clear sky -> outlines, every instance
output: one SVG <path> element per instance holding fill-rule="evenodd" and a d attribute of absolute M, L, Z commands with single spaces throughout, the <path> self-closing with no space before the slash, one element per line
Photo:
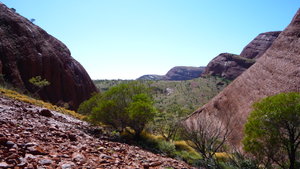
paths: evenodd
<path fill-rule="evenodd" d="M 73 57 L 82 64 L 93 79 L 134 79 L 145 74 L 164 74 L 171 68 L 175 66 L 206 66 L 208 62 L 220 53 L 225 52 L 239 54 L 245 45 L 249 43 L 254 37 L 263 32 L 283 30 L 290 22 L 300 5 L 300 0 L 0 0 L 10 8 L 15 8 L 18 13 L 30 19 L 37 19 L 34 23 L 67 45 L 71 52 Z"/>

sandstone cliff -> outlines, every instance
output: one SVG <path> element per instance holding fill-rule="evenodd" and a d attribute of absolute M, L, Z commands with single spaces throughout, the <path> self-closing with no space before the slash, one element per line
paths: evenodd
<path fill-rule="evenodd" d="M 280 30 L 275 32 L 271 32 L 261 33 L 244 48 L 240 55 L 231 54 L 227 53 L 222 53 L 209 62 L 202 76 L 211 76 L 209 75 L 222 77 L 231 80 L 233 80 L 241 74 L 252 65 L 256 62 L 254 61 L 259 58 L 271 45 L 278 36 L 280 34 Z"/>
<path fill-rule="evenodd" d="M 76 60 L 72 58 L 69 50 L 64 44 L 50 35 L 42 29 L 32 23 L 27 19 L 21 16 L 14 11 L 6 7 L 4 4 L 0 3 L 0 74 L 4 75 L 4 79 L 16 87 L 33 92 L 33 86 L 28 81 L 31 77 L 40 76 L 50 82 L 51 84 L 39 92 L 40 97 L 44 100 L 57 104 L 61 104 L 68 103 L 72 109 L 76 109 L 81 102 L 90 97 L 91 93 L 97 91 L 97 90 L 89 76 L 83 67 Z"/>
<path fill-rule="evenodd" d="M 240 54 L 240 56 L 251 59 L 256 59 L 260 57 L 272 44 L 277 37 L 278 37 L 281 32 L 282 31 L 273 31 L 275 32 L 270 32 L 262 33 L 260 34 L 247 45 Z"/>
<path fill-rule="evenodd" d="M 239 76 L 240 74 L 246 70 L 252 65 L 255 63 L 255 59 L 248 59 L 238 55 L 227 53 L 222 53 L 216 57 L 211 61 L 210 61 L 205 70 L 202 76 L 209 76 L 207 75 L 222 77 L 227 79 L 232 80 Z"/>
<path fill-rule="evenodd" d="M 219 94 L 215 97 L 212 100 L 189 116 L 185 121 L 187 125 L 192 125 L 193 121 L 197 121 L 197 119 L 201 113 L 206 113 L 210 114 L 212 118 L 216 118 L 224 122 L 229 117 L 231 117 L 231 128 L 233 131 L 230 138 L 232 143 L 239 144 L 243 136 L 243 127 L 254 102 L 258 101 L 264 97 L 283 92 L 300 91 L 300 8 L 289 26 L 282 32 L 267 51 L 258 59 L 256 63 L 247 70 L 236 79 Z"/>

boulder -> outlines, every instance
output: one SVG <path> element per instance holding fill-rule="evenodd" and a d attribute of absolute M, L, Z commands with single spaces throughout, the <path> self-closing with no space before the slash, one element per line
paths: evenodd
<path fill-rule="evenodd" d="M 39 114 L 42 116 L 48 117 L 52 117 L 53 115 L 50 110 L 46 109 L 41 109 L 43 110 L 40 110 Z"/>
<path fill-rule="evenodd" d="M 0 74 L 2 74 L 7 82 L 20 89 L 32 92 L 36 91 L 35 87 L 28 80 L 33 77 L 40 76 L 50 82 L 50 85 L 43 88 L 38 93 L 41 98 L 46 101 L 50 101 L 51 103 L 64 105 L 68 104 L 70 109 L 76 109 L 81 102 L 89 98 L 93 92 L 97 92 L 97 89 L 82 65 L 75 60 L 66 46 L 61 42 L 36 25 L 35 25 L 27 19 L 21 16 L 13 10 L 8 8 L 2 3 L 0 3 Z"/>

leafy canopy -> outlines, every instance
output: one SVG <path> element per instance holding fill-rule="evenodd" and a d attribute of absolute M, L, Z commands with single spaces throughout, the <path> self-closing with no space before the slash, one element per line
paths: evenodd
<path fill-rule="evenodd" d="M 139 135 L 142 131 L 147 123 L 153 120 L 156 111 L 153 105 L 153 100 L 149 93 L 150 93 L 149 89 L 140 83 L 136 82 L 131 82 L 126 84 L 121 84 L 111 88 L 103 94 L 98 103 L 97 106 L 92 109 L 91 119 L 97 122 L 101 122 L 112 126 L 120 131 L 124 130 L 126 127 L 130 127 L 135 130 L 136 135 Z"/>
<path fill-rule="evenodd" d="M 244 147 L 245 151 L 252 153 L 257 159 L 264 163 L 266 167 L 271 167 L 275 164 L 280 166 L 282 168 L 288 168 L 292 169 L 295 168 L 297 163 L 299 164 L 299 157 L 296 155 L 299 155 L 300 133 L 300 93 L 283 93 L 273 96 L 268 97 L 264 99 L 259 102 L 254 104 L 254 110 L 250 114 L 247 122 L 245 126 L 245 136 L 243 140 Z"/>
<path fill-rule="evenodd" d="M 100 101 L 102 95 L 99 93 L 95 93 L 91 98 L 81 103 L 78 109 L 77 108 L 77 112 L 84 115 L 88 115 L 91 114 L 93 108 L 97 106 Z"/>

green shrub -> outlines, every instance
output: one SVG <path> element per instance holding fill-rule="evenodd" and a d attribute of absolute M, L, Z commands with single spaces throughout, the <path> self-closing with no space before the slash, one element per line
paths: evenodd
<path fill-rule="evenodd" d="M 43 78 L 40 76 L 35 76 L 37 77 L 33 77 L 29 79 L 29 82 L 33 85 L 35 89 L 33 90 L 35 90 L 34 94 L 36 94 L 42 89 L 45 87 L 50 85 L 50 82 L 45 79 L 41 79 Z"/>
<path fill-rule="evenodd" d="M 121 84 L 111 88 L 103 94 L 98 103 L 97 106 L 92 109 L 91 119 L 95 122 L 101 122 L 110 125 L 117 130 L 121 132 L 127 127 L 134 129 L 136 138 L 138 138 L 143 130 L 146 124 L 152 120 L 155 115 L 155 109 L 153 106 L 153 101 L 149 93 L 149 89 L 145 86 L 140 83 L 136 82 L 131 82 L 126 84 Z"/>
<path fill-rule="evenodd" d="M 263 99 L 259 102 L 254 104 L 254 109 L 250 114 L 247 122 L 245 125 L 245 135 L 243 142 L 245 151 L 253 154 L 256 158 L 258 160 L 267 167 L 274 168 L 278 167 L 285 168 L 295 169 L 299 159 L 300 133 L 300 94 L 293 92 L 291 93 L 283 93 Z"/>
<path fill-rule="evenodd" d="M 82 114 L 87 115 L 91 114 L 93 108 L 96 107 L 99 102 L 101 98 L 101 94 L 99 93 L 95 93 L 91 98 L 81 103 L 77 111 L 78 113 Z"/>
<path fill-rule="evenodd" d="M 200 166 L 199 163 L 200 159 L 201 161 L 201 156 L 197 153 L 196 152 L 180 151 L 175 151 L 173 154 L 173 156 L 177 159 L 182 160 L 189 164 L 193 166 Z"/>
<path fill-rule="evenodd" d="M 175 145 L 173 143 L 165 141 L 159 141 L 158 144 L 158 148 L 161 152 L 165 154 L 170 155 L 174 154 L 175 150 Z"/>

